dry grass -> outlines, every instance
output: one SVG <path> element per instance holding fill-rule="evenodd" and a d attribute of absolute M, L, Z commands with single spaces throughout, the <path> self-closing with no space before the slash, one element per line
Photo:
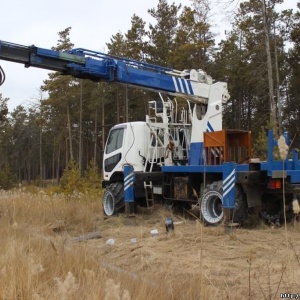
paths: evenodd
<path fill-rule="evenodd" d="M 48 196 L 42 192 L 33 195 L 20 190 L 12 192 L 0 192 L 0 299 L 173 299 L 240 299 L 241 297 L 251 299 L 278 299 L 280 293 L 297 293 L 300 289 L 300 254 L 299 223 L 288 225 L 288 242 L 283 228 L 272 229 L 258 222 L 254 226 L 236 230 L 230 234 L 224 234 L 224 227 L 205 227 L 197 220 L 177 215 L 172 215 L 175 225 L 175 231 L 169 234 L 165 233 L 164 220 L 171 213 L 160 207 L 155 208 L 151 213 L 138 215 L 133 219 L 128 219 L 124 216 L 104 218 L 99 200 L 80 195 L 69 199 L 59 196 Z M 66 243 L 69 239 L 94 231 L 100 231 L 102 238 L 76 243 Z M 157 229 L 160 233 L 155 237 L 151 237 L 150 229 Z M 110 238 L 114 238 L 115 244 L 111 246 L 105 243 Z M 130 241 L 136 237 L 136 244 Z"/>

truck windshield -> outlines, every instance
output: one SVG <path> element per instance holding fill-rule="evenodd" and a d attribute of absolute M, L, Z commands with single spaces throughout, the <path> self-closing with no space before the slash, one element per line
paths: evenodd
<path fill-rule="evenodd" d="M 107 143 L 106 150 L 106 154 L 108 154 L 122 147 L 123 142 L 124 128 L 118 128 L 120 129 L 115 129 L 110 132 Z"/>

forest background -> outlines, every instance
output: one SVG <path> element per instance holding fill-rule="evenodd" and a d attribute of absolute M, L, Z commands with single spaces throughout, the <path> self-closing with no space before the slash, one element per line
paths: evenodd
<path fill-rule="evenodd" d="M 250 130 L 253 134 L 254 156 L 262 157 L 266 141 L 264 137 L 267 129 L 271 128 L 279 134 L 288 131 L 295 147 L 300 147 L 299 123 L 300 119 L 300 0 L 297 4 L 297 11 L 279 9 L 285 1 L 279 0 L 253 0 L 240 2 L 233 14 L 232 28 L 226 32 L 224 39 L 217 44 L 212 28 L 211 4 L 209 0 L 191 0 L 191 6 L 171 4 L 166 0 L 158 0 L 157 7 L 147 10 L 156 22 L 148 24 L 141 18 L 134 14 L 131 19 L 131 28 L 126 32 L 118 32 L 112 36 L 107 46 L 109 54 L 131 58 L 179 70 L 190 69 L 202 69 L 218 81 L 227 81 L 231 97 L 224 108 L 223 121 L 223 128 Z M 148 111 L 148 101 L 159 99 L 157 94 L 134 88 L 102 82 L 97 83 L 49 72 L 49 76 L 40 88 L 40 100 L 30 107 L 18 106 L 12 111 L 8 111 L 8 98 L 0 93 L 0 184 L 2 188 L 9 188 L 11 182 L 37 182 L 42 186 L 46 180 L 56 185 L 67 167 L 77 168 L 81 176 L 86 169 L 101 171 L 103 150 L 109 129 L 115 124 L 130 121 L 143 121 Z M 68 27 L 58 33 L 58 41 L 53 50 L 69 50 L 74 48 L 70 37 L 72 28 Z M 46 91 L 47 98 L 43 97 Z"/>

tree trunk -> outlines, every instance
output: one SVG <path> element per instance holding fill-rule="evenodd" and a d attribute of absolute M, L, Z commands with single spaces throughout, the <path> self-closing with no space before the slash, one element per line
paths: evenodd
<path fill-rule="evenodd" d="M 129 110 L 128 95 L 128 88 L 126 84 L 125 89 L 125 119 L 124 117 L 125 122 L 128 122 L 129 118 Z"/>
<path fill-rule="evenodd" d="M 281 108 L 281 104 L 280 89 L 279 76 L 278 61 L 277 48 L 276 37 L 275 32 L 274 33 L 275 43 L 274 48 L 275 62 L 276 80 L 277 101 L 277 113 L 278 123 L 279 135 L 281 136 L 283 132 L 282 127 L 282 122 L 281 113 L 282 115 Z M 274 25 L 274 31 L 275 31 L 275 23 Z"/>
<path fill-rule="evenodd" d="M 56 169 L 57 175 L 56 173 L 57 179 L 57 185 L 59 184 L 60 180 L 60 150 L 61 146 L 59 142 L 58 146 L 57 157 L 57 171 Z"/>
<path fill-rule="evenodd" d="M 70 113 L 69 104 L 67 101 L 67 119 L 68 125 L 69 141 L 69 147 L 70 155 L 70 159 L 73 159 L 73 154 L 72 137 L 72 130 L 71 126 Z M 69 161 L 65 162 L 68 163 L 68 162 Z"/>
<path fill-rule="evenodd" d="M 54 139 L 53 146 L 52 161 L 52 186 L 54 185 L 55 173 L 55 137 Z"/>
<path fill-rule="evenodd" d="M 94 136 L 94 145 L 93 164 L 94 168 L 96 167 L 97 155 L 97 140 L 98 134 L 97 130 L 98 126 L 97 128 L 98 111 L 98 107 L 96 107 L 95 115 L 95 119 Z"/>
<path fill-rule="evenodd" d="M 117 87 L 116 92 L 117 90 L 116 97 L 116 106 L 117 118 L 116 122 L 117 124 L 120 123 L 120 114 L 119 99 L 119 90 Z"/>
<path fill-rule="evenodd" d="M 102 154 L 101 161 L 103 161 L 104 154 L 105 144 L 105 110 L 104 99 L 102 99 L 102 152 L 101 152 Z M 102 171 L 102 167 L 101 165 L 101 169 Z"/>
<path fill-rule="evenodd" d="M 39 166 L 40 179 L 39 186 L 42 187 L 43 185 L 43 167 L 42 150 L 42 126 L 40 126 L 40 143 L 39 152 L 40 168 Z"/>
<path fill-rule="evenodd" d="M 263 0 L 262 3 L 263 21 L 265 37 L 265 43 L 267 59 L 268 79 L 269 85 L 269 89 L 270 109 L 270 124 L 275 130 L 276 120 L 275 105 L 274 100 L 273 79 L 272 68 L 271 55 L 270 51 L 269 32 L 267 22 L 266 9 L 265 0 Z"/>
<path fill-rule="evenodd" d="M 82 78 L 80 81 L 80 103 L 79 122 L 79 152 L 78 157 L 79 155 L 78 162 L 80 178 L 82 175 Z"/>

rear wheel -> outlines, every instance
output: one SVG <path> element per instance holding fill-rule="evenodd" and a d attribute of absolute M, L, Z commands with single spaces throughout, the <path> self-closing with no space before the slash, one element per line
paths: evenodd
<path fill-rule="evenodd" d="M 279 226 L 283 223 L 284 223 L 284 216 L 286 217 L 286 221 L 288 222 L 292 221 L 293 217 L 294 217 L 293 206 L 293 199 L 294 199 L 293 195 L 286 195 L 285 198 L 285 215 L 284 212 L 284 208 L 282 195 L 266 194 L 262 196 L 262 205 L 260 215 L 263 220 L 268 224 L 275 224 Z"/>
<path fill-rule="evenodd" d="M 217 181 L 207 186 L 204 192 L 200 205 L 201 214 L 203 219 L 205 223 L 213 225 L 219 224 L 223 220 L 224 216 L 223 209 L 223 190 L 222 186 L 223 182 L 221 181 Z M 235 190 L 236 191 L 235 208 L 231 217 L 233 222 L 241 224 L 246 221 L 248 213 L 247 214 L 248 209 L 247 207 L 246 198 L 240 186 L 236 185 Z"/>
<path fill-rule="evenodd" d="M 110 216 L 124 211 L 125 206 L 124 197 L 124 192 L 123 183 L 117 182 L 110 184 L 106 189 L 103 196 L 103 210 L 105 214 L 105 215 Z"/>
<path fill-rule="evenodd" d="M 222 181 L 218 181 L 211 184 L 206 187 L 203 197 L 202 197 L 200 206 L 201 212 L 202 217 L 205 223 L 210 224 L 217 224 L 221 222 L 224 216 L 222 206 L 223 208 L 222 202 L 223 204 L 222 187 Z"/>

